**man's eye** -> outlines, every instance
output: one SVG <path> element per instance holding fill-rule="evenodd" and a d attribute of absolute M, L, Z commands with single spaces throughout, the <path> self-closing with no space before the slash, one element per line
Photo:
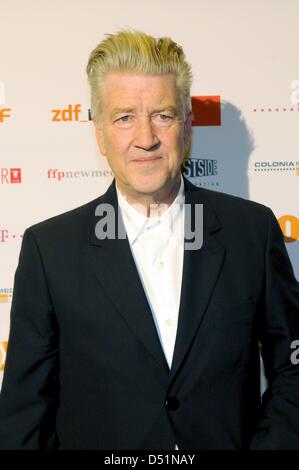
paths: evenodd
<path fill-rule="evenodd" d="M 158 115 L 161 121 L 166 121 L 172 119 L 171 116 L 169 116 L 164 114 L 160 114 Z"/>
<path fill-rule="evenodd" d="M 158 113 L 152 116 L 152 118 L 154 123 L 159 126 L 160 125 L 168 126 L 172 124 L 174 118 L 172 116 L 161 113 Z"/>
<path fill-rule="evenodd" d="M 123 115 L 116 119 L 115 118 L 114 124 L 119 127 L 127 128 L 132 126 L 133 122 L 133 116 L 131 115 Z"/>
<path fill-rule="evenodd" d="M 123 122 L 128 122 L 130 117 L 129 115 L 124 115 L 126 116 L 123 116 L 116 120 Z"/>

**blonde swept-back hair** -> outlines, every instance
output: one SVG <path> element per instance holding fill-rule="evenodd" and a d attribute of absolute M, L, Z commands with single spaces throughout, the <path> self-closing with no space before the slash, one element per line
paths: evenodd
<path fill-rule="evenodd" d="M 115 34 L 110 34 L 92 50 L 86 69 L 91 90 L 91 113 L 94 120 L 99 122 L 101 118 L 101 90 L 103 81 L 106 75 L 110 72 L 120 72 L 137 73 L 155 75 L 174 74 L 176 78 L 176 85 L 182 101 L 184 116 L 191 110 L 191 104 L 190 91 L 192 80 L 192 74 L 190 65 L 186 62 L 184 53 L 182 47 L 168 37 L 155 38 L 142 32 L 131 30 L 122 30 Z"/>

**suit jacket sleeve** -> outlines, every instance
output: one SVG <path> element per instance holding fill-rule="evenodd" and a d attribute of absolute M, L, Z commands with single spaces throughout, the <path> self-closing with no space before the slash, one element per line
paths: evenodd
<path fill-rule="evenodd" d="M 268 234 L 265 255 L 265 315 L 262 320 L 261 327 L 262 356 L 269 385 L 262 398 L 262 413 L 258 428 L 251 442 L 251 449 L 299 449 L 299 365 L 292 361 L 291 357 L 294 350 L 291 345 L 293 341 L 299 339 L 299 285 L 295 278 L 293 270 L 286 250 L 281 230 L 271 210 L 269 216 Z"/>
<path fill-rule="evenodd" d="M 11 321 L 6 362 L 0 399 L 0 449 L 53 449 L 57 444 L 55 432 L 55 419 L 58 397 L 58 328 L 49 294 L 44 268 L 37 244 L 31 230 L 27 229 L 24 234 L 20 255 L 18 267 L 15 275 L 14 290 L 11 313 Z"/>

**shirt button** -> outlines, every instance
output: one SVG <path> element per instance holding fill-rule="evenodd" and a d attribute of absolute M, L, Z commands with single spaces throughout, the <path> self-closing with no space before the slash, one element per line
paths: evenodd
<path fill-rule="evenodd" d="M 171 319 L 167 319 L 166 322 L 165 322 L 168 327 L 171 327 L 173 325 L 173 321 Z"/>
<path fill-rule="evenodd" d="M 164 268 L 164 263 L 165 262 L 161 261 L 159 263 L 159 268 L 162 269 Z"/>

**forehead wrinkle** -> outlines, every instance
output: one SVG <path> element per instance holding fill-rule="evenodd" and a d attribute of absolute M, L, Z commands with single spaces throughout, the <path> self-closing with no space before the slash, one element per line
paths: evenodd
<path fill-rule="evenodd" d="M 109 113 L 109 117 L 119 113 L 139 112 L 144 113 L 150 113 L 163 111 L 168 109 L 172 111 L 176 114 L 180 114 L 180 97 L 176 86 L 165 87 L 162 82 L 161 87 L 157 87 L 151 88 L 151 77 L 146 76 L 142 77 L 136 76 L 131 76 L 127 74 L 108 74 L 105 78 L 105 82 L 102 91 L 102 99 L 106 104 L 106 109 Z M 146 78 L 144 83 L 139 78 Z M 132 81 L 127 80 L 128 76 Z"/>

